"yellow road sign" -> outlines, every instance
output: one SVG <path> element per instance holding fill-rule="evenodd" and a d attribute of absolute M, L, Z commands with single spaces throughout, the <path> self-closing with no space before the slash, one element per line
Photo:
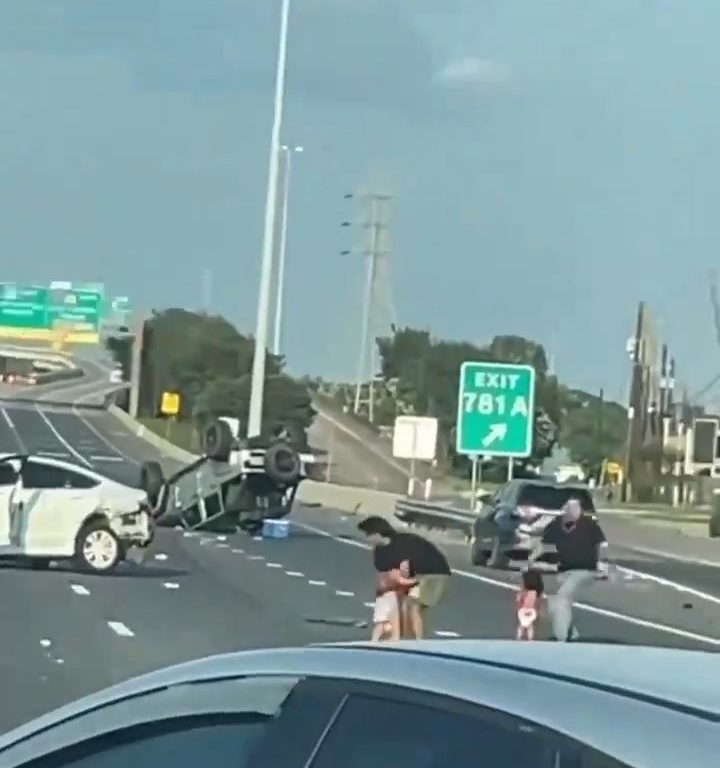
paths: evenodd
<path fill-rule="evenodd" d="M 179 393 L 166 391 L 162 394 L 160 410 L 163 415 L 170 416 L 174 416 L 178 414 L 180 409 L 180 397 Z"/>

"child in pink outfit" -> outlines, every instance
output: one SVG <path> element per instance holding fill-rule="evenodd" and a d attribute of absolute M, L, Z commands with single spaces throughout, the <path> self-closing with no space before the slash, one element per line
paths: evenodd
<path fill-rule="evenodd" d="M 535 626 L 540 610 L 544 593 L 544 586 L 541 574 L 533 569 L 529 569 L 522 574 L 523 585 L 520 591 L 516 594 L 515 605 L 517 619 L 516 640 L 535 640 Z"/>

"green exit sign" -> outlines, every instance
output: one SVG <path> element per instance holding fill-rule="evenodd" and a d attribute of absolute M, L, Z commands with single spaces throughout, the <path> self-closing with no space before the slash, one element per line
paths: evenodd
<path fill-rule="evenodd" d="M 461 367 L 460 375 L 456 432 L 456 450 L 458 454 L 514 457 L 528 457 L 532 451 L 534 422 L 535 370 L 530 366 L 513 364 L 466 361 Z"/>

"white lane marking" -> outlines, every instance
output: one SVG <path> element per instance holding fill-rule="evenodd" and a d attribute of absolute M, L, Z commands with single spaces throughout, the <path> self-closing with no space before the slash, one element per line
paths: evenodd
<path fill-rule="evenodd" d="M 271 562 L 267 562 L 266 565 L 268 568 L 279 569 L 283 568 L 283 565 L 279 563 Z"/>
<path fill-rule="evenodd" d="M 123 623 L 118 621 L 108 621 L 107 623 L 109 628 L 118 635 L 124 637 L 135 637 L 134 632 Z"/>
<path fill-rule="evenodd" d="M 48 648 L 52 645 L 52 641 L 49 639 L 41 639 L 40 641 L 40 645 L 44 648 Z"/>
<path fill-rule="evenodd" d="M 225 542 L 227 539 L 227 537 L 225 536 L 217 536 L 216 539 L 219 542 Z"/>
<path fill-rule="evenodd" d="M 7 412 L 5 408 L 1 408 L 2 415 L 9 427 L 12 432 L 17 443 L 23 453 L 27 453 L 27 449 L 21 436 L 10 416 Z"/>
<path fill-rule="evenodd" d="M 308 584 L 315 586 L 325 586 L 327 585 L 326 581 L 322 580 L 308 580 Z"/>
<path fill-rule="evenodd" d="M 36 405 L 35 410 L 40 416 L 59 442 L 65 446 L 77 459 L 87 466 L 92 467 L 91 462 L 79 453 L 59 432 L 44 412 Z"/>
<path fill-rule="evenodd" d="M 337 590 L 335 590 L 335 594 L 338 596 L 347 597 L 354 597 L 355 593 L 351 591 Z"/>
<path fill-rule="evenodd" d="M 71 456 L 66 452 L 41 451 L 36 451 L 37 455 L 52 458 L 56 458 L 65 459 Z"/>
<path fill-rule="evenodd" d="M 598 615 L 656 631 L 665 633 L 686 639 L 706 644 L 720 647 L 720 638 L 712 637 L 691 632 L 667 625 L 646 620 L 583 603 L 574 603 L 575 607 L 581 610 Z M 518 587 L 512 584 L 475 573 L 453 568 L 453 573 L 471 579 L 506 590 L 518 591 Z M 334 535 L 313 526 L 293 521 L 295 525 L 317 534 L 331 539 L 339 543 L 356 546 L 368 550 L 372 548 L 368 545 L 349 539 L 345 539 Z"/>
<path fill-rule="evenodd" d="M 655 575 L 621 566 L 615 566 L 616 570 L 630 578 L 638 578 L 642 580 L 653 582 L 661 586 L 669 588 L 681 593 L 687 594 L 697 598 L 714 604 L 720 606 L 720 597 Z"/>
<path fill-rule="evenodd" d="M 164 588 L 171 590 L 179 589 L 179 585 L 178 583 L 170 582 L 164 582 L 163 585 Z"/>
<path fill-rule="evenodd" d="M 236 554 L 243 554 L 245 553 L 243 549 L 237 548 L 233 548 L 231 551 Z"/>
<path fill-rule="evenodd" d="M 254 541 L 262 541 L 262 536 L 253 536 L 252 539 Z"/>
<path fill-rule="evenodd" d="M 120 463 L 124 463 L 125 460 L 120 456 L 96 455 L 91 455 L 90 458 L 91 461 L 105 462 Z"/>
<path fill-rule="evenodd" d="M 375 603 L 373 602 L 364 602 L 364 606 L 367 608 L 374 609 L 375 605 Z"/>
<path fill-rule="evenodd" d="M 54 660 L 56 664 L 60 665 L 64 664 L 64 660 L 62 658 L 58 658 Z"/>
<path fill-rule="evenodd" d="M 157 553 L 153 556 L 155 560 L 164 561 L 168 559 L 167 555 L 163 553 Z"/>
<path fill-rule="evenodd" d="M 251 560 L 264 560 L 264 556 L 260 555 L 248 555 L 248 559 Z"/>
<path fill-rule="evenodd" d="M 623 548 L 648 555 L 668 559 L 688 564 L 720 569 L 720 561 L 709 560 L 700 558 L 694 558 L 649 548 L 632 546 Z"/>
<path fill-rule="evenodd" d="M 80 413 L 76 407 L 73 407 L 73 414 L 82 421 L 85 426 L 103 443 L 116 455 L 108 460 L 121 462 L 125 461 L 136 466 L 140 466 L 140 462 L 125 453 L 119 449 L 113 444 L 87 419 Z M 86 398 L 79 398 L 79 402 Z"/>
<path fill-rule="evenodd" d="M 5 408 L 1 408 L 2 415 L 11 430 L 15 431 L 16 427 L 15 427 L 14 423 L 7 412 Z"/>
<path fill-rule="evenodd" d="M 305 575 L 301 572 L 297 571 L 285 571 L 286 575 L 297 578 L 303 578 L 304 576 Z"/>
<path fill-rule="evenodd" d="M 453 631 L 448 631 L 438 630 L 434 632 L 435 636 L 442 638 L 458 638 L 462 636 L 458 633 Z"/>
<path fill-rule="evenodd" d="M 71 584 L 70 587 L 73 592 L 78 595 L 86 596 L 90 594 L 89 590 L 83 586 L 78 584 Z"/>
<path fill-rule="evenodd" d="M 220 542 L 222 543 L 217 543 L 216 546 L 218 548 L 229 548 L 229 544 L 228 543 L 224 543 Z"/>

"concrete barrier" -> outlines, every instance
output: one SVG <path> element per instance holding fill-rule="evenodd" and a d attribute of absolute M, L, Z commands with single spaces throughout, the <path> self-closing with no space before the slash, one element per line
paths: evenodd
<path fill-rule="evenodd" d="M 395 503 L 401 497 L 395 494 L 361 487 L 343 486 L 309 480 L 305 480 L 299 486 L 296 498 L 299 502 L 309 505 L 319 505 L 353 514 L 369 515 L 373 514 L 383 516 L 394 517 Z"/>
<path fill-rule="evenodd" d="M 160 453 L 169 458 L 182 463 L 191 463 L 196 460 L 198 456 L 184 450 L 165 439 L 144 425 L 134 419 L 122 409 L 112 403 L 108 408 L 108 412 L 116 418 L 131 432 L 137 437 L 154 446 Z"/>

